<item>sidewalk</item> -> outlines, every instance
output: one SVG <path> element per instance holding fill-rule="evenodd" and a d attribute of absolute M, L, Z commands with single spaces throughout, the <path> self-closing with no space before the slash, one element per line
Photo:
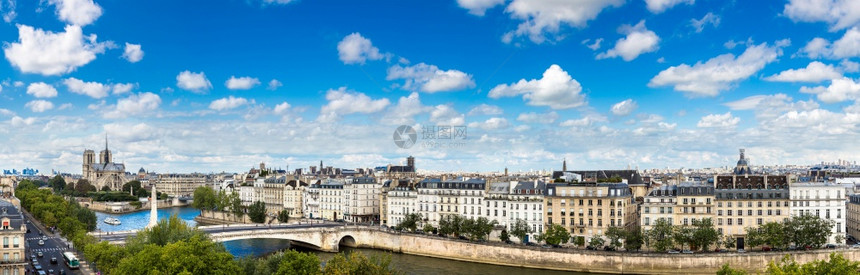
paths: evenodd
<path fill-rule="evenodd" d="M 33 225 L 47 236 L 54 237 L 62 240 L 68 244 L 68 241 L 57 233 L 53 233 L 47 228 L 39 221 L 33 217 L 30 213 L 22 208 L 19 209 Z M 97 274 L 91 270 L 88 261 L 84 260 L 83 253 L 76 249 L 72 249 L 67 246 L 66 250 L 74 253 L 76 257 L 78 257 L 80 265 L 79 271 L 83 274 Z"/>

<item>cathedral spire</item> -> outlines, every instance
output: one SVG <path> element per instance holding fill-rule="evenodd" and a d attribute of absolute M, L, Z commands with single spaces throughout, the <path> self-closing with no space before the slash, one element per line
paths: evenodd
<path fill-rule="evenodd" d="M 108 150 L 108 136 L 106 132 L 105 135 L 105 150 Z"/>

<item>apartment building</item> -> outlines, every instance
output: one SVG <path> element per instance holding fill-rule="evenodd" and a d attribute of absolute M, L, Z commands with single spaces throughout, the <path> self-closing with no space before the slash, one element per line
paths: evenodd
<path fill-rule="evenodd" d="M 344 187 L 345 181 L 341 179 L 325 179 L 319 186 L 320 199 L 319 206 L 321 219 L 331 220 L 335 220 L 335 221 L 344 219 L 343 210 L 345 208 L 344 191 Z"/>
<path fill-rule="evenodd" d="M 388 191 L 387 205 L 387 210 L 388 210 L 386 223 L 390 226 L 395 226 L 402 222 L 408 214 L 418 213 L 418 193 L 416 189 L 407 185 L 405 186 L 400 186 Z"/>
<path fill-rule="evenodd" d="M 650 230 L 659 219 L 663 219 L 674 225 L 675 220 L 674 215 L 675 211 L 674 210 L 677 205 L 678 185 L 664 185 L 650 191 L 644 198 L 641 207 L 641 211 L 640 215 L 641 219 L 640 223 L 643 230 Z"/>
<path fill-rule="evenodd" d="M 153 182 L 155 185 L 158 192 L 165 193 L 172 197 L 192 197 L 195 189 L 201 186 L 204 186 L 207 180 L 206 175 L 200 174 L 160 174 Z"/>
<path fill-rule="evenodd" d="M 289 217 L 294 218 L 299 218 L 303 217 L 303 208 L 304 210 L 303 199 L 305 190 L 309 185 L 305 182 L 297 179 L 293 179 L 286 182 L 283 187 L 283 209 L 289 213 Z"/>
<path fill-rule="evenodd" d="M 356 178 L 347 179 L 343 186 L 344 200 L 345 204 L 343 210 L 343 216 L 346 221 L 353 222 L 367 223 L 372 222 L 379 223 L 379 201 L 378 196 L 381 192 L 382 184 L 372 177 L 354 177 Z"/>
<path fill-rule="evenodd" d="M 849 197 L 849 200 L 846 206 L 846 233 L 850 236 L 855 240 L 860 239 L 860 194 L 854 194 Z"/>
<path fill-rule="evenodd" d="M 2 261 L 0 261 L 0 271 L 3 274 L 25 274 L 25 269 L 28 263 L 27 257 L 25 253 L 27 243 L 25 238 L 26 228 L 23 217 L 16 206 L 6 201 L 0 201 L 0 238 L 2 238 L 3 244 L 2 249 L 0 249 L 0 253 L 2 253 Z"/>
<path fill-rule="evenodd" d="M 606 183 L 585 182 L 581 183 L 563 183 L 547 184 L 547 193 L 544 199 L 544 216 L 547 225 L 559 224 L 568 229 L 572 236 L 582 236 L 589 240 L 594 234 L 603 235 L 608 228 L 613 226 L 626 227 L 636 227 L 639 223 L 637 215 L 637 211 L 630 188 L 624 183 Z"/>
<path fill-rule="evenodd" d="M 791 185 L 791 205 L 790 210 L 793 217 L 801 214 L 814 215 L 834 222 L 832 233 L 828 238 L 827 244 L 836 244 L 837 235 L 844 239 L 846 230 L 846 219 L 845 215 L 846 203 L 844 197 L 845 190 L 843 186 L 835 184 L 825 183 L 796 183 Z"/>
<path fill-rule="evenodd" d="M 320 180 L 315 180 L 313 184 L 309 184 L 304 190 L 302 197 L 302 213 L 304 217 L 314 219 L 318 219 L 322 218 L 320 207 L 322 189 Z"/>
<path fill-rule="evenodd" d="M 704 218 L 713 218 L 714 214 L 714 186 L 705 183 L 689 182 L 678 184 L 676 205 L 674 210 L 675 214 L 674 225 L 683 226 L 692 225 L 694 220 L 700 220 Z"/>
<path fill-rule="evenodd" d="M 483 195 L 484 196 L 486 181 L 482 179 L 478 179 L 459 178 L 454 180 L 440 179 L 427 179 L 420 181 L 415 185 L 418 192 L 418 200 L 419 212 L 426 221 L 434 227 L 438 227 L 439 221 L 443 216 L 456 214 L 469 218 L 476 218 L 481 216 Z"/>
<path fill-rule="evenodd" d="M 266 206 L 267 213 L 273 216 L 277 216 L 280 211 L 283 210 L 284 202 L 284 193 L 287 177 L 283 176 L 278 177 L 271 177 L 263 180 L 261 193 L 262 195 L 262 200 Z"/>
<path fill-rule="evenodd" d="M 714 177 L 716 206 L 716 215 L 715 226 L 720 233 L 736 238 L 736 248 L 745 248 L 746 227 L 757 227 L 769 222 L 783 222 L 790 217 L 789 206 L 790 202 L 788 177 L 783 175 L 753 175 L 737 173 L 733 175 L 722 175 Z M 742 171 L 742 168 L 736 168 L 736 171 Z"/>

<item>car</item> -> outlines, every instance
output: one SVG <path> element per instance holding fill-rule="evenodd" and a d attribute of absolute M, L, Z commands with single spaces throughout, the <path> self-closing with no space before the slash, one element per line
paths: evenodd
<path fill-rule="evenodd" d="M 56 257 L 52 257 L 50 261 L 51 264 L 57 264 L 58 261 Z"/>
<path fill-rule="evenodd" d="M 531 242 L 527 242 L 526 245 L 529 246 L 536 246 L 536 244 Z"/>
<path fill-rule="evenodd" d="M 685 249 L 681 251 L 683 252 L 681 253 L 686 254 L 693 254 L 694 252 L 690 250 Z"/>
<path fill-rule="evenodd" d="M 677 250 L 672 249 L 674 250 L 669 250 L 668 253 L 671 254 L 678 254 L 681 252 Z"/>
<path fill-rule="evenodd" d="M 587 248 L 585 249 L 590 250 L 596 250 L 595 247 L 589 245 L 585 247 Z"/>
<path fill-rule="evenodd" d="M 65 275 L 66 273 L 64 269 L 60 269 L 59 271 L 59 275 Z"/>
<path fill-rule="evenodd" d="M 461 240 L 467 240 L 469 239 L 464 236 L 459 236 L 458 238 Z"/>
<path fill-rule="evenodd" d="M 827 244 L 825 247 L 829 249 L 835 249 L 837 246 L 834 244 Z"/>
<path fill-rule="evenodd" d="M 39 258 L 43 257 L 43 252 L 37 252 L 37 254 Z"/>
<path fill-rule="evenodd" d="M 509 240 L 505 241 L 506 244 L 512 244 L 513 242 Z"/>
<path fill-rule="evenodd" d="M 35 270 L 42 270 L 42 266 L 38 264 L 37 264 L 34 266 Z"/>
<path fill-rule="evenodd" d="M 544 248 L 552 248 L 552 246 L 548 244 L 545 244 L 540 247 Z"/>
<path fill-rule="evenodd" d="M 773 250 L 769 247 L 766 246 L 762 247 L 762 251 L 769 251 Z"/>
<path fill-rule="evenodd" d="M 850 247 L 852 249 L 860 249 L 860 244 L 855 244 Z"/>
<path fill-rule="evenodd" d="M 554 248 L 561 248 L 561 246 L 557 244 L 550 245 Z"/>
<path fill-rule="evenodd" d="M 53 269 L 49 269 L 51 270 L 48 270 L 48 274 L 52 274 L 51 275 L 55 274 L 55 273 Z"/>
<path fill-rule="evenodd" d="M 30 256 L 31 260 L 35 260 L 36 259 L 36 255 L 35 254 L 31 254 L 31 258 Z"/>
<path fill-rule="evenodd" d="M 604 251 L 615 251 L 616 249 L 612 247 L 608 246 L 604 246 Z"/>
<path fill-rule="evenodd" d="M 48 238 L 45 234 L 42 238 L 42 240 L 47 240 Z"/>
<path fill-rule="evenodd" d="M 44 245 L 44 241 L 43 240 L 39 240 L 38 243 L 40 245 Z"/>
<path fill-rule="evenodd" d="M 40 270 L 39 270 L 37 274 L 42 275 L 46 275 L 48 274 L 44 272 L 46 271 Z"/>
<path fill-rule="evenodd" d="M 743 249 L 738 249 L 737 252 L 740 253 L 745 253 L 747 252 Z"/>

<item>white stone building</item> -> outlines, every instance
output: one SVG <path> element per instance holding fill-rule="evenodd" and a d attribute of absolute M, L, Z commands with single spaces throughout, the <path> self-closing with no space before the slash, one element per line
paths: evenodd
<path fill-rule="evenodd" d="M 418 193 L 416 189 L 408 186 L 398 186 L 388 192 L 387 202 L 388 206 L 387 224 L 392 227 L 397 225 L 405 219 L 406 215 L 413 213 L 418 213 Z"/>
<path fill-rule="evenodd" d="M 321 184 L 319 180 L 317 180 L 316 183 L 308 185 L 304 190 L 302 194 L 302 213 L 304 218 L 318 219 L 322 218 L 320 209 L 321 195 L 322 191 Z"/>
<path fill-rule="evenodd" d="M 320 215 L 322 219 L 338 221 L 344 219 L 343 209 L 345 208 L 344 189 L 345 180 L 339 179 L 326 179 L 319 185 L 320 191 L 320 204 L 319 202 Z"/>
<path fill-rule="evenodd" d="M 677 202 L 678 185 L 664 185 L 649 192 L 644 198 L 640 212 L 640 225 L 643 230 L 650 230 L 659 219 L 664 219 L 670 223 L 668 224 L 674 224 L 673 217 L 674 217 L 673 210 Z"/>
<path fill-rule="evenodd" d="M 827 244 L 836 244 L 835 236 L 841 236 L 844 240 L 846 231 L 846 201 L 844 196 L 845 188 L 841 185 L 826 183 L 797 183 L 790 186 L 791 206 L 791 215 L 795 216 L 803 214 L 808 214 L 817 216 L 834 222 L 831 236 L 827 240 Z"/>
<path fill-rule="evenodd" d="M 283 209 L 288 211 L 290 218 L 298 218 L 303 217 L 303 208 L 304 210 L 303 198 L 305 191 L 308 186 L 306 182 L 299 180 L 290 180 L 284 184 L 283 189 Z"/>
<path fill-rule="evenodd" d="M 356 178 L 347 179 L 343 186 L 344 200 L 345 204 L 343 210 L 343 219 L 350 222 L 369 223 L 370 222 L 379 223 L 379 200 L 378 196 L 381 191 L 382 184 L 372 177 L 354 177 Z"/>
<path fill-rule="evenodd" d="M 466 218 L 471 218 L 475 219 L 482 216 L 483 199 L 485 190 L 486 182 L 484 179 L 466 179 L 462 178 L 453 180 L 433 179 L 426 179 L 421 181 L 417 184 L 419 212 L 428 224 L 438 228 L 440 219 L 445 215 L 460 215 Z"/>

